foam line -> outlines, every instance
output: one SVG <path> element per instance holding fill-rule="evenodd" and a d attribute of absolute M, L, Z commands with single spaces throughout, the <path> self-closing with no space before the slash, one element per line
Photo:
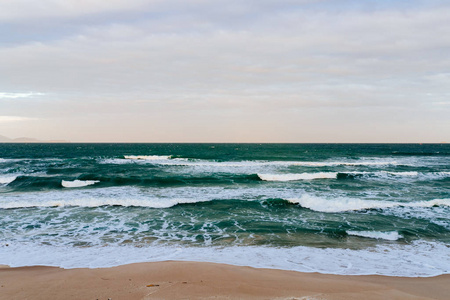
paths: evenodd
<path fill-rule="evenodd" d="M 290 202 L 315 211 L 332 213 L 350 211 L 355 211 L 371 209 L 387 209 L 397 207 L 422 207 L 445 206 L 450 206 L 450 199 L 437 199 L 425 201 L 411 202 L 398 202 L 392 201 L 370 200 L 366 200 L 351 198 L 338 198 L 328 199 L 305 194 L 299 198 L 286 199 Z"/>
<path fill-rule="evenodd" d="M 336 172 L 320 172 L 316 173 L 311 173 L 289 174 L 257 174 L 260 179 L 266 181 L 288 181 L 303 180 L 324 179 L 336 179 L 338 173 Z"/>
<path fill-rule="evenodd" d="M 347 234 L 355 236 L 370 238 L 377 239 L 382 239 L 386 240 L 395 241 L 404 237 L 401 235 L 396 231 L 384 232 L 374 231 L 347 231 Z"/>

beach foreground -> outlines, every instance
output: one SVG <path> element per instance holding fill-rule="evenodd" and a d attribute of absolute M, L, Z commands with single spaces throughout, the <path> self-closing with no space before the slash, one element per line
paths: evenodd
<path fill-rule="evenodd" d="M 390 277 L 384 276 L 347 276 L 297 272 L 272 269 L 261 269 L 212 263 L 167 261 L 125 265 L 117 267 L 96 269 L 65 269 L 41 266 L 13 268 L 4 267 L 0 268 L 0 299 L 148 299 L 294 299 L 426 299 L 447 299 L 450 294 L 450 275 L 425 278 Z"/>

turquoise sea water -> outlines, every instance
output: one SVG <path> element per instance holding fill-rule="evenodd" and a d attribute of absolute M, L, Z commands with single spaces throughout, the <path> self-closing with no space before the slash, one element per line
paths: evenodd
<path fill-rule="evenodd" d="M 43 264 L 67 267 L 100 267 L 132 262 L 168 259 L 201 260 L 308 271 L 344 274 L 380 274 L 414 276 L 428 276 L 450 272 L 450 144 L 152 144 L 0 144 L 0 264 L 21 265 Z"/>

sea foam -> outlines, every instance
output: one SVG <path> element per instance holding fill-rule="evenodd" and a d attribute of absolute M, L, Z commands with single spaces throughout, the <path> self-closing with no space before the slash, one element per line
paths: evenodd
<path fill-rule="evenodd" d="M 1 176 L 0 179 L 0 184 L 5 185 L 10 183 L 14 181 L 17 177 L 18 176 Z"/>
<path fill-rule="evenodd" d="M 428 173 L 413 171 L 398 172 L 384 171 L 373 172 L 363 171 L 349 171 L 345 172 L 325 172 L 307 173 L 303 173 L 277 174 L 259 173 L 257 174 L 260 179 L 266 181 L 290 181 L 301 180 L 324 179 L 337 179 L 339 174 L 346 175 L 356 176 L 360 176 L 365 179 L 376 178 L 390 178 L 394 177 L 399 178 L 411 178 L 417 180 L 429 180 L 442 179 L 450 176 L 450 172 L 428 172 Z"/>
<path fill-rule="evenodd" d="M 203 159 L 193 159 L 174 157 L 174 155 L 123 155 L 124 159 L 115 159 L 111 158 L 102 160 L 103 163 L 122 164 L 126 162 L 139 161 L 147 161 L 156 164 L 170 165 L 189 166 L 195 166 L 234 167 L 250 167 L 273 166 L 279 166 L 283 167 L 292 166 L 317 167 L 349 166 L 364 166 L 371 167 L 395 165 L 400 164 L 396 161 L 388 160 L 353 160 L 345 161 L 347 160 L 337 161 L 266 161 L 262 160 L 240 161 L 228 161 L 224 162 L 220 161 Z"/>
<path fill-rule="evenodd" d="M 450 199 L 435 199 L 426 201 L 408 202 L 383 201 L 381 200 L 366 200 L 351 198 L 345 198 L 341 197 L 330 199 L 305 194 L 299 198 L 286 199 L 290 202 L 315 211 L 333 213 L 349 211 L 355 211 L 371 209 L 387 209 L 395 207 L 422 207 L 445 206 L 450 206 Z"/>
<path fill-rule="evenodd" d="M 171 158 L 171 156 L 163 155 L 125 155 L 124 157 L 125 159 L 138 160 L 166 160 Z"/>
<path fill-rule="evenodd" d="M 266 181 L 288 181 L 303 180 L 324 179 L 336 179 L 338 173 L 336 172 L 319 172 L 315 173 L 311 173 L 289 174 L 257 174 L 260 179 Z"/>
<path fill-rule="evenodd" d="M 13 203 L 0 203 L 0 208 L 7 209 L 15 208 L 38 207 L 93 207 L 110 206 L 137 207 L 160 208 L 168 208 L 180 204 L 195 203 L 209 201 L 207 200 L 201 200 L 193 198 L 179 199 L 172 198 L 168 199 L 155 198 L 151 199 L 115 198 L 108 198 L 103 197 L 99 198 L 85 198 L 61 200 L 46 200 L 38 202 L 34 201 L 28 201 L 24 200 Z"/>
<path fill-rule="evenodd" d="M 347 234 L 355 236 L 370 238 L 377 239 L 382 239 L 386 240 L 395 241 L 404 237 L 401 235 L 396 231 L 384 232 L 374 231 L 347 231 Z"/>
<path fill-rule="evenodd" d="M 43 265 L 67 268 L 91 268 L 110 267 L 132 263 L 174 260 L 183 261 L 196 261 L 222 263 L 260 268 L 272 268 L 305 272 L 316 272 L 329 274 L 352 275 L 375 275 L 418 277 L 427 277 L 450 273 L 450 258 L 448 246 L 442 243 L 419 241 L 406 245 L 399 244 L 385 245 L 380 245 L 366 249 L 356 250 L 333 248 L 315 248 L 301 246 L 297 247 L 281 248 L 258 246 L 206 247 L 189 247 L 153 245 L 145 247 L 119 246 L 84 247 L 56 246 L 44 245 L 30 242 L 24 243 L 8 242 L 8 246 L 0 243 L 0 263 L 15 267 L 37 265 Z"/>
<path fill-rule="evenodd" d="M 62 180 L 61 185 L 64 187 L 68 188 L 72 188 L 83 187 L 96 184 L 97 183 L 101 181 L 96 180 L 88 180 L 84 181 L 80 180 L 68 181 Z"/>

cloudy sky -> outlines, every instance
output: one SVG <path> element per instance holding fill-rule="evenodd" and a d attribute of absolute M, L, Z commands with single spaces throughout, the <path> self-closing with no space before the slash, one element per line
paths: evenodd
<path fill-rule="evenodd" d="M 407 142 L 450 142 L 450 1 L 418 0 L 354 0 L 107 0 L 0 0 L 0 134 L 13 138 L 25 136 L 41 139 L 63 139 L 75 142 Z"/>

